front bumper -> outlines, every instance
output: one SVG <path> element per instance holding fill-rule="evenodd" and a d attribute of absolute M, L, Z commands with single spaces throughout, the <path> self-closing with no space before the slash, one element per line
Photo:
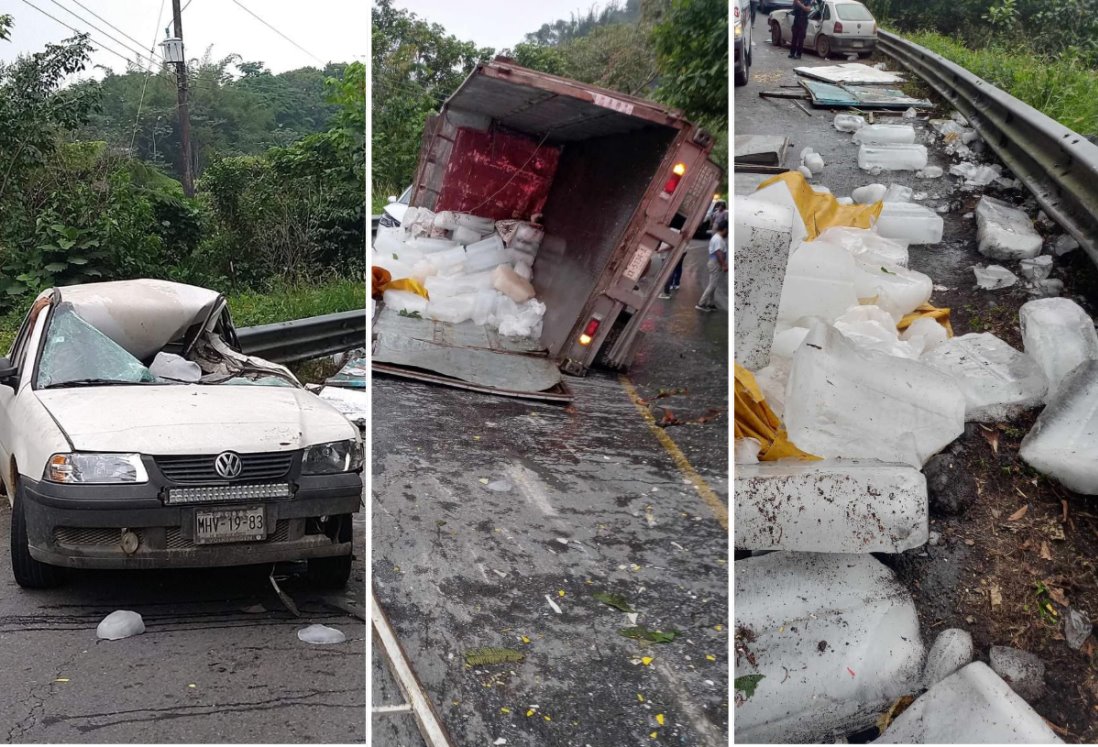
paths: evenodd
<path fill-rule="evenodd" d="M 362 478 L 358 473 L 297 477 L 293 498 L 233 501 L 211 505 L 164 505 L 156 485 L 73 486 L 33 481 L 23 477 L 18 492 L 26 517 L 30 554 L 35 560 L 52 565 L 81 568 L 116 569 L 188 568 L 258 564 L 351 554 L 352 542 L 342 540 L 336 522 L 349 520 L 333 518 L 357 512 L 362 506 Z M 269 533 L 266 540 L 197 545 L 194 540 L 196 510 L 264 505 Z M 138 535 L 140 542 L 133 554 L 122 549 L 121 536 L 126 529 Z M 334 517 L 322 526 L 319 517 Z"/>

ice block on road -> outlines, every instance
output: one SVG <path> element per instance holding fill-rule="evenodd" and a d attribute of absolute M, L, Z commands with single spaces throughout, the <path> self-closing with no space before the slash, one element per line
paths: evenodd
<path fill-rule="evenodd" d="M 740 196 L 733 202 L 734 218 L 734 314 L 742 321 L 734 326 L 736 360 L 750 370 L 756 370 L 768 364 L 791 247 L 793 217 L 791 208 Z"/>
<path fill-rule="evenodd" d="M 1042 237 L 1034 230 L 1032 222 L 1024 212 L 1003 202 L 984 195 L 976 207 L 978 251 L 982 254 L 991 258 L 1001 260 L 1017 260 L 1033 258 L 1040 254 L 1043 242 Z"/>
<path fill-rule="evenodd" d="M 1020 324 L 1025 352 L 1033 358 L 1045 373 L 1050 383 L 1046 401 L 1050 401 L 1058 390 L 1062 378 L 1084 361 L 1098 359 L 1098 335 L 1093 321 L 1079 305 L 1069 299 L 1059 298 L 1048 298 L 1026 302 L 1019 311 Z"/>
<path fill-rule="evenodd" d="M 928 162 L 927 148 L 923 145 L 917 144 L 894 144 L 892 145 L 863 145 L 859 147 L 858 162 L 859 167 L 869 172 L 905 170 L 916 171 L 925 168 Z"/>
<path fill-rule="evenodd" d="M 1069 489 L 1085 495 L 1098 495 L 1098 361 L 1091 360 L 1083 363 L 1061 380 L 1059 388 L 1022 442 L 1019 454 L 1030 466 L 1044 474 L 1056 479 Z"/>

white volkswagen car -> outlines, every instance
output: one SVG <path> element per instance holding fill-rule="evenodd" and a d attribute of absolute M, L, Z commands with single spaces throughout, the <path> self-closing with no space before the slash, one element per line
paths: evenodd
<path fill-rule="evenodd" d="M 330 405 L 305 390 L 286 367 L 240 353 L 225 297 L 214 291 L 165 281 L 135 280 L 54 288 L 38 295 L 5 359 L 0 359 L 0 483 L 11 504 L 11 562 L 16 581 L 23 587 L 42 588 L 60 584 L 66 567 L 103 568 L 209 567 L 308 559 L 309 574 L 317 585 L 343 586 L 351 569 L 352 515 L 361 508 L 362 443 L 356 427 Z"/>
<path fill-rule="evenodd" d="M 824 0 L 818 3 L 808 19 L 804 47 L 815 50 L 820 57 L 826 59 L 834 52 L 843 53 L 855 52 L 861 57 L 869 57 L 877 46 L 877 26 L 873 15 L 862 3 L 855 0 Z M 769 14 L 769 23 L 773 45 L 779 47 L 792 40 L 792 10 L 777 10 Z"/>

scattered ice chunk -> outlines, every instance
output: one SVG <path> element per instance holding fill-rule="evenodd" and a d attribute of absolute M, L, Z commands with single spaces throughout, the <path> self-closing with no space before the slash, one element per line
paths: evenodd
<path fill-rule="evenodd" d="M 926 167 L 916 172 L 915 176 L 919 178 L 931 179 L 943 176 L 944 172 L 942 168 L 938 166 L 926 166 Z"/>
<path fill-rule="evenodd" d="M 417 313 L 422 316 L 426 311 L 428 303 L 428 299 L 420 295 L 410 291 L 396 290 L 386 290 L 383 294 L 383 300 L 386 307 L 392 309 L 397 312 L 403 312 L 407 314 Z"/>
<path fill-rule="evenodd" d="M 1064 284 L 1062 280 L 1056 279 L 1043 279 L 1034 281 L 1031 285 L 1030 292 L 1040 298 L 1046 298 L 1060 296 L 1064 290 Z"/>
<path fill-rule="evenodd" d="M 1086 613 L 1074 607 L 1069 607 L 1064 613 L 1064 632 L 1068 646 L 1074 650 L 1079 650 L 1083 645 L 1093 629 L 1093 625 Z"/>
<path fill-rule="evenodd" d="M 886 200 L 875 227 L 882 237 L 902 240 L 912 244 L 935 244 L 941 242 L 944 229 L 944 222 L 942 217 L 924 206 L 909 202 L 897 201 Z"/>
<path fill-rule="evenodd" d="M 904 111 L 901 118 L 905 119 L 915 119 L 917 116 L 917 111 L 914 107 L 910 107 Z"/>
<path fill-rule="evenodd" d="M 912 188 L 899 184 L 891 183 L 882 199 L 886 202 L 910 202 L 913 197 L 914 193 Z"/>
<path fill-rule="evenodd" d="M 920 317 L 911 323 L 905 331 L 900 336 L 902 340 L 918 344 L 925 354 L 944 342 L 948 339 L 948 333 L 944 326 L 932 318 L 926 317 Z"/>
<path fill-rule="evenodd" d="M 534 297 L 535 293 L 534 289 L 530 282 L 520 276 L 508 266 L 502 265 L 495 268 L 492 272 L 492 284 L 494 288 L 510 298 L 517 303 L 522 303 Z"/>
<path fill-rule="evenodd" d="M 1039 472 L 1054 478 L 1070 490 L 1087 495 L 1098 495 L 1098 360 L 1086 360 L 1064 377 L 1030 431 L 1022 441 L 1020 452 L 1022 459 Z"/>
<path fill-rule="evenodd" d="M 806 165 L 802 164 L 797 169 L 806 179 L 810 179 L 813 177 L 813 173 Z"/>
<path fill-rule="evenodd" d="M 535 298 L 531 298 L 521 304 L 514 304 L 509 298 L 505 297 L 499 301 L 497 308 L 498 330 L 501 335 L 508 336 L 531 337 L 540 337 L 542 320 L 546 310 L 546 306 Z"/>
<path fill-rule="evenodd" d="M 757 199 L 752 195 L 733 200 L 734 225 L 733 244 L 737 271 L 733 274 L 734 313 L 742 322 L 734 326 L 734 339 L 737 362 L 753 371 L 768 364 L 782 292 L 782 286 L 786 276 L 795 221 L 802 220 L 791 207 Z M 803 235 L 803 223 L 799 224 Z"/>
<path fill-rule="evenodd" d="M 911 144 L 915 143 L 915 130 L 910 124 L 897 125 L 883 124 L 874 124 L 862 127 L 855 132 L 853 138 L 854 143 L 861 145 Z"/>
<path fill-rule="evenodd" d="M 999 422 L 1012 419 L 1026 410 L 1041 406 L 1048 389 L 1048 379 L 1036 361 L 989 333 L 972 333 L 950 339 L 923 356 L 923 362 L 952 376 L 963 393 L 966 401 L 965 419 L 969 422 Z"/>
<path fill-rule="evenodd" d="M 771 349 L 771 362 L 776 357 L 780 358 L 791 359 L 796 350 L 804 340 L 810 330 L 806 327 L 794 326 L 778 333 L 774 338 L 773 345 Z"/>
<path fill-rule="evenodd" d="M 841 205 L 854 205 L 854 200 L 850 197 L 841 196 L 836 198 L 836 201 Z"/>
<path fill-rule="evenodd" d="M 485 487 L 488 490 L 494 492 L 509 492 L 514 487 L 509 481 L 503 480 L 496 480 L 488 483 Z"/>
<path fill-rule="evenodd" d="M 118 640 L 145 633 L 145 627 L 141 615 L 133 611 L 119 610 L 108 614 L 99 624 L 96 631 L 98 639 L 107 640 Z"/>
<path fill-rule="evenodd" d="M 515 263 L 514 268 L 515 272 L 521 277 L 529 281 L 532 280 L 532 266 L 524 261 L 519 261 Z"/>
<path fill-rule="evenodd" d="M 1032 258 L 1022 259 L 1019 263 L 1021 273 L 1023 277 L 1032 282 L 1048 278 L 1051 273 L 1053 265 L 1053 258 L 1049 255 L 1040 255 Z"/>
<path fill-rule="evenodd" d="M 465 293 L 460 295 L 430 299 L 422 316 L 433 320 L 455 324 L 459 324 L 472 318 L 473 313 L 476 302 L 476 293 Z"/>
<path fill-rule="evenodd" d="M 900 340 L 895 320 L 891 314 L 875 305 L 859 305 L 851 308 L 835 320 L 834 325 L 847 339 L 859 347 L 868 350 L 874 350 L 888 354 L 911 359 L 918 359 L 923 349 L 918 343 L 911 343 Z"/>
<path fill-rule="evenodd" d="M 318 645 L 326 645 L 342 643 L 346 641 L 346 635 L 340 630 L 327 626 L 319 624 L 313 624 L 297 631 L 297 636 L 299 640 L 306 643 Z"/>
<path fill-rule="evenodd" d="M 974 647 L 971 634 L 964 630 L 952 627 L 939 633 L 927 655 L 924 671 L 924 686 L 931 687 L 964 666 L 972 662 L 974 655 Z"/>
<path fill-rule="evenodd" d="M 203 373 L 198 363 L 188 360 L 182 356 L 161 351 L 157 353 L 149 367 L 149 372 L 155 376 L 161 378 L 192 383 L 200 381 Z"/>
<path fill-rule="evenodd" d="M 810 148 L 805 148 L 801 154 L 801 164 L 814 173 L 820 173 L 824 168 L 824 162 L 822 156 Z"/>
<path fill-rule="evenodd" d="M 479 232 L 463 226 L 459 226 L 453 230 L 452 236 L 454 241 L 461 245 L 466 246 L 473 244 L 481 240 L 482 236 Z"/>
<path fill-rule="evenodd" d="M 925 146 L 920 144 L 895 144 L 891 145 L 863 145 L 859 147 L 858 164 L 861 169 L 872 172 L 876 170 L 884 171 L 905 170 L 917 171 L 927 167 L 927 151 Z"/>
<path fill-rule="evenodd" d="M 763 676 L 754 696 L 735 705 L 734 738 L 737 743 L 828 743 L 836 733 L 848 734 L 871 726 L 897 697 L 918 690 L 924 652 L 915 608 L 909 593 L 897 582 L 893 573 L 871 555 L 774 552 L 737 561 L 734 575 L 737 628 L 751 634 L 751 657 L 735 657 L 734 678 L 756 673 Z"/>
<path fill-rule="evenodd" d="M 1027 302 L 1019 309 L 1019 320 L 1025 352 L 1034 359 L 1047 376 L 1049 382 L 1048 403 L 1055 396 L 1064 377 L 1083 362 L 1098 359 L 1098 334 L 1093 321 L 1079 305 L 1068 299 L 1058 298 L 1046 298 Z"/>
<path fill-rule="evenodd" d="M 1080 247 L 1079 242 L 1072 236 L 1068 234 L 1061 234 L 1056 240 L 1053 245 L 1053 251 L 1058 257 L 1063 255 Z"/>
<path fill-rule="evenodd" d="M 972 163 L 965 162 L 958 164 L 952 165 L 948 171 L 953 175 L 963 177 L 966 186 L 986 186 L 1001 177 L 1001 168 L 997 165 L 979 165 Z"/>
<path fill-rule="evenodd" d="M 978 661 L 969 664 L 934 685 L 894 720 L 885 732 L 873 743 L 882 744 L 949 744 L 998 743 L 1037 744 L 1062 743 L 1041 716 L 984 663 Z"/>
<path fill-rule="evenodd" d="M 841 132 L 854 132 L 867 125 L 864 116 L 845 113 L 840 113 L 835 116 L 833 123 L 834 128 Z"/>
<path fill-rule="evenodd" d="M 784 460 L 750 465 L 739 462 L 735 473 L 735 548 L 740 549 L 839 553 L 902 552 L 925 544 L 928 536 L 928 509 L 926 479 L 920 471 L 906 464 L 888 464 L 874 461 L 836 460 L 809 462 Z"/>
<path fill-rule="evenodd" d="M 790 358 L 775 358 L 771 364 L 755 372 L 754 377 L 769 406 L 779 419 L 783 416 L 785 395 L 791 364 Z"/>
<path fill-rule="evenodd" d="M 951 377 L 920 362 L 861 350 L 835 329 L 816 322 L 795 354 L 786 394 L 784 418 L 790 440 L 805 451 L 825 458 L 860 458 L 920 465 L 964 432 L 965 397 Z"/>
<path fill-rule="evenodd" d="M 973 266 L 973 270 L 976 278 L 977 287 L 986 290 L 995 290 L 1010 287 L 1017 283 L 1018 279 L 1014 274 L 1004 267 L 997 265 L 988 265 L 987 267 L 979 266 Z"/>
<path fill-rule="evenodd" d="M 845 249 L 818 241 L 802 243 L 789 258 L 787 273 L 781 290 L 778 319 L 793 322 L 801 317 L 816 316 L 832 321 L 850 307 L 858 304 L 854 281 L 856 270 L 854 260 Z"/>
<path fill-rule="evenodd" d="M 855 290 L 862 303 L 871 303 L 880 307 L 892 315 L 895 324 L 905 315 L 912 312 L 921 305 L 928 302 L 933 292 L 933 282 L 930 277 L 922 273 L 898 266 L 872 260 L 872 258 L 858 257 L 855 262 L 859 271 L 855 277 Z"/>
<path fill-rule="evenodd" d="M 851 196 L 856 203 L 863 204 L 870 204 L 882 201 L 887 193 L 888 189 L 884 184 L 875 183 L 853 189 Z"/>
<path fill-rule="evenodd" d="M 734 463 L 737 465 L 750 465 L 759 463 L 758 456 L 761 450 L 761 445 L 759 441 L 753 438 L 737 438 L 734 442 Z"/>
<path fill-rule="evenodd" d="M 882 237 L 876 230 L 855 228 L 843 226 L 836 226 L 827 229 L 819 235 L 817 241 L 841 246 L 851 253 L 856 259 L 864 259 L 868 262 L 876 262 L 903 267 L 908 267 L 909 255 L 907 245 L 903 242 Z"/>
<path fill-rule="evenodd" d="M 954 111 L 951 115 L 951 117 L 954 121 L 963 126 L 969 126 L 969 121 L 964 115 L 957 111 Z"/>

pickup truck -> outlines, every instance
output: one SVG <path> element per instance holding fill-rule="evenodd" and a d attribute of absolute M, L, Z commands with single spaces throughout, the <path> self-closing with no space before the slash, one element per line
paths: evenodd
<path fill-rule="evenodd" d="M 514 396 L 544 399 L 569 399 L 560 374 L 584 375 L 594 365 L 620 370 L 629 366 L 642 334 L 642 320 L 704 218 L 722 171 L 710 158 L 712 135 L 686 120 L 682 113 L 647 100 L 518 66 L 507 58 L 480 63 L 425 126 L 409 205 L 434 211 L 472 212 L 496 220 L 540 218 L 545 236 L 533 267 L 533 287 L 546 308 L 540 338 L 516 340 L 463 325 L 401 317 L 380 307 L 372 327 L 374 371 Z M 668 251 L 667 260 L 653 270 L 656 251 Z"/>

